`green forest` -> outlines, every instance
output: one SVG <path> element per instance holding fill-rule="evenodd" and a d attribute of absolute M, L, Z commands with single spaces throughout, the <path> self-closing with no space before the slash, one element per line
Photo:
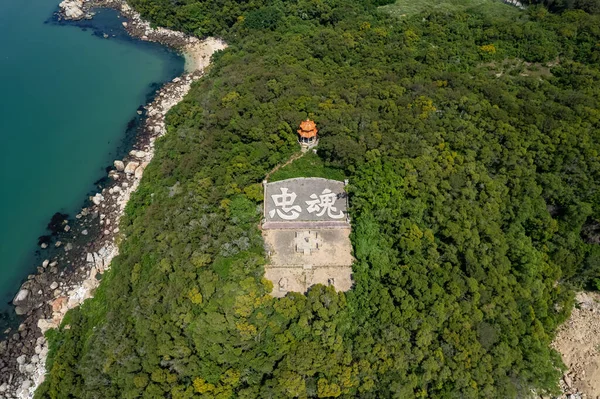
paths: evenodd
<path fill-rule="evenodd" d="M 600 15 L 595 14 L 599 1 L 533 4 L 522 10 L 490 0 L 466 6 L 431 7 L 404 13 L 401 4 L 378 0 L 131 0 L 131 4 L 154 23 L 200 36 L 223 36 L 230 48 L 217 54 L 208 73 L 167 116 L 168 134 L 158 141 L 156 153 L 127 209 L 120 228 L 126 238 L 94 298 L 68 313 L 60 329 L 49 332 L 51 348 L 46 379 L 35 398 L 513 398 L 556 393 L 563 367 L 559 354 L 549 347 L 557 328 L 570 314 L 575 289 L 600 289 Z M 348 177 L 354 254 L 353 289 L 343 294 L 323 286 L 313 286 L 306 295 L 291 293 L 280 299 L 270 297 L 271 283 L 262 277 L 266 260 L 259 227 L 264 175 L 299 151 L 295 131 L 300 120 L 313 118 L 321 131 L 317 156 L 300 161 L 318 166 L 322 174 Z"/>

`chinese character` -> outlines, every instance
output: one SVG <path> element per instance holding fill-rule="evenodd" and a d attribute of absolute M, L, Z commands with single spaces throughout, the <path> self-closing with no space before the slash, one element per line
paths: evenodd
<path fill-rule="evenodd" d="M 292 192 L 293 193 L 288 193 L 288 188 L 280 188 L 282 194 L 278 195 L 275 194 L 271 196 L 276 207 L 281 207 L 281 209 L 273 210 L 269 211 L 269 215 L 272 219 L 275 215 L 276 212 L 281 219 L 288 220 L 292 220 L 297 219 L 302 211 L 301 207 L 298 205 L 293 205 L 296 198 L 296 194 Z"/>
<path fill-rule="evenodd" d="M 337 212 L 337 208 L 333 206 L 337 198 L 337 194 L 333 193 L 330 189 L 325 189 L 319 197 L 315 194 L 310 195 L 311 200 L 305 201 L 308 205 L 307 211 L 310 213 L 317 212 L 317 216 L 323 216 L 327 212 L 328 217 L 335 219 L 339 219 L 344 217 L 344 213 L 340 209 L 339 213 L 335 214 L 334 212 Z"/>

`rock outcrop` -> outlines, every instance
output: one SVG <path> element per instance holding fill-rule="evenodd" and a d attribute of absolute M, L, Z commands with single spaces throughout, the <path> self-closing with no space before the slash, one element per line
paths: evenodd
<path fill-rule="evenodd" d="M 568 368 L 560 384 L 565 393 L 564 398 L 600 398 L 600 294 L 594 293 L 579 292 L 576 297 L 576 304 L 568 321 L 561 326 L 553 343 L 553 347 L 561 354 L 563 361 Z"/>
<path fill-rule="evenodd" d="M 119 160 L 115 160 L 114 162 L 114 166 L 117 172 L 123 172 L 125 167 L 123 161 Z"/>
<path fill-rule="evenodd" d="M 134 174 L 139 165 L 139 163 L 137 162 L 132 161 L 132 162 L 127 163 L 127 165 L 125 168 L 125 172 L 127 175 L 131 175 Z"/>
<path fill-rule="evenodd" d="M 82 19 L 89 16 L 84 12 L 83 7 L 84 9 L 84 4 L 83 0 L 65 0 L 58 4 L 67 19 L 76 20 Z"/>

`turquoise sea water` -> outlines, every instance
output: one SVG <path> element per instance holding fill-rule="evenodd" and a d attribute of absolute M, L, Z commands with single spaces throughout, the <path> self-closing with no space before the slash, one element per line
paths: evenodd
<path fill-rule="evenodd" d="M 122 151 L 128 122 L 137 117 L 136 111 L 160 84 L 183 72 L 183 58 L 159 45 L 127 38 L 115 11 L 101 10 L 87 31 L 76 25 L 61 25 L 50 20 L 60 0 L 3 0 L 0 5 L 0 312 L 5 311 L 20 284 L 43 261 L 43 254 L 37 253 L 37 237 L 48 233 L 45 228 L 54 213 L 60 211 L 73 215 L 81 206 L 97 180 L 106 175 L 105 169 Z M 109 33 L 111 37 L 107 40 L 97 33 Z"/>

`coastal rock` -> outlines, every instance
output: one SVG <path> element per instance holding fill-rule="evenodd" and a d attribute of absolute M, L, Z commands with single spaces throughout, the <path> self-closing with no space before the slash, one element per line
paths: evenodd
<path fill-rule="evenodd" d="M 145 151 L 137 150 L 134 150 L 130 151 L 129 155 L 133 157 L 139 158 L 143 158 L 146 156 L 146 152 Z"/>
<path fill-rule="evenodd" d="M 17 306 L 25 302 L 29 294 L 29 290 L 25 289 L 21 289 L 14 298 L 13 300 L 13 304 L 16 306 Z"/>
<path fill-rule="evenodd" d="M 135 173 L 135 178 L 140 179 L 143 175 L 144 171 L 148 164 L 148 162 L 145 162 L 140 165 L 140 166 L 136 168 Z"/>
<path fill-rule="evenodd" d="M 35 300 L 30 294 L 32 293 L 28 289 L 22 288 L 17 294 L 13 300 L 13 305 L 15 305 L 15 313 L 18 315 L 22 315 L 26 314 L 33 308 L 34 304 L 33 301 Z"/>
<path fill-rule="evenodd" d="M 63 0 L 59 5 L 59 6 L 66 18 L 74 20 L 78 20 L 85 17 L 85 13 L 83 10 L 83 0 Z"/>
<path fill-rule="evenodd" d="M 136 169 L 138 168 L 139 164 L 138 162 L 133 162 L 133 161 L 128 163 L 125 169 L 125 173 L 129 175 L 134 174 Z"/>
<path fill-rule="evenodd" d="M 55 313 L 60 312 L 64 305 L 67 303 L 68 299 L 65 295 L 54 300 L 51 305 L 52 307 L 52 311 Z"/>
<path fill-rule="evenodd" d="M 55 321 L 52 319 L 39 319 L 37 325 L 38 327 L 41 331 L 43 335 L 44 333 L 50 329 L 53 329 L 58 327 L 59 326 L 59 322 Z"/>
<path fill-rule="evenodd" d="M 47 259 L 43 261 L 42 266 L 44 268 L 46 268 L 49 264 L 49 260 Z"/>
<path fill-rule="evenodd" d="M 102 194 L 98 193 L 93 197 L 92 198 L 92 202 L 96 205 L 100 205 L 101 202 L 104 201 L 104 196 Z"/>
<path fill-rule="evenodd" d="M 114 163 L 114 167 L 115 167 L 117 171 L 121 172 L 124 171 L 125 167 L 123 161 L 119 160 L 115 160 Z"/>
<path fill-rule="evenodd" d="M 16 306 L 15 309 L 15 313 L 18 315 L 24 315 L 28 313 L 28 309 L 21 306 Z"/>

